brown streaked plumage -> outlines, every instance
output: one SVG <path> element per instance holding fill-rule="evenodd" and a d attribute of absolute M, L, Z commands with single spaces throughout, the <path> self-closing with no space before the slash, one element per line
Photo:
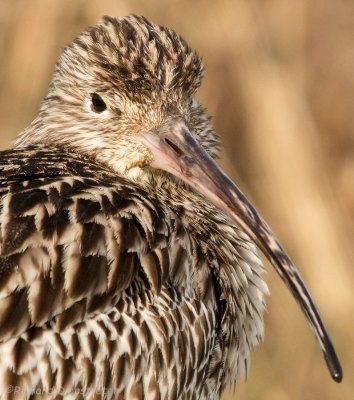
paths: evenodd
<path fill-rule="evenodd" d="M 131 16 L 124 18 L 104 17 L 100 23 L 84 32 L 65 49 L 57 64 L 49 91 L 35 120 L 17 137 L 14 148 L 0 153 L 0 354 L 0 398 L 171 399 L 219 399 L 223 390 L 248 372 L 251 351 L 262 339 L 265 284 L 262 278 L 263 267 L 256 250 L 257 244 L 273 264 L 299 303 L 314 330 L 334 379 L 341 380 L 340 365 L 317 311 L 295 267 L 274 235 L 245 197 L 223 173 L 214 160 L 218 152 L 219 142 L 205 111 L 194 97 L 202 78 L 203 68 L 200 58 L 174 31 L 154 24 L 142 17 Z"/>

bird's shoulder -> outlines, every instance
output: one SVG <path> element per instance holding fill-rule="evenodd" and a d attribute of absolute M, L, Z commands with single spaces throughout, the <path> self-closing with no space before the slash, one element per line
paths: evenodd
<path fill-rule="evenodd" d="M 189 280 L 187 264 L 192 260 L 187 254 L 189 244 L 182 240 L 183 228 L 176 218 L 171 217 L 158 199 L 149 197 L 143 189 L 117 176 L 107 168 L 84 156 L 60 149 L 44 149 L 37 147 L 7 150 L 0 153 L 0 309 L 0 341 L 22 333 L 29 327 L 53 322 L 53 317 L 59 330 L 65 325 L 110 308 L 126 289 L 137 292 L 148 290 L 152 293 L 158 293 L 164 285 L 173 280 L 183 284 Z M 172 241 L 174 252 L 168 253 Z"/>
<path fill-rule="evenodd" d="M 0 185 L 3 187 L 9 184 L 16 182 L 32 181 L 37 178 L 45 179 L 68 176 L 80 176 L 90 178 L 94 177 L 97 179 L 102 178 L 115 177 L 119 179 L 109 168 L 97 162 L 94 158 L 66 148 L 60 147 L 52 147 L 50 148 L 38 145 L 19 147 L 0 151 Z"/>

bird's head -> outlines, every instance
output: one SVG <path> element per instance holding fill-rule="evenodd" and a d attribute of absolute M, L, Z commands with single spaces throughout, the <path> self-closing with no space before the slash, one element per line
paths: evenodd
<path fill-rule="evenodd" d="M 189 48 L 185 41 L 172 30 L 153 24 L 142 17 L 130 16 L 125 18 L 104 17 L 100 23 L 82 33 L 64 51 L 57 64 L 47 97 L 43 101 L 39 114 L 30 127 L 22 132 L 15 143 L 17 147 L 34 144 L 65 147 L 95 157 L 115 170 L 118 174 L 138 183 L 145 185 L 152 181 L 153 174 L 169 179 L 173 176 L 207 199 L 223 212 L 258 245 L 274 266 L 304 311 L 320 343 L 333 377 L 337 380 L 341 380 L 341 369 L 332 345 L 313 302 L 292 262 L 266 223 L 236 186 L 223 172 L 214 160 L 218 147 L 218 140 L 203 109 L 194 96 L 203 76 L 203 66 L 197 53 Z"/>
<path fill-rule="evenodd" d="M 148 170 L 143 168 L 151 163 L 152 155 L 140 139 L 141 132 L 161 132 L 174 121 L 181 120 L 198 141 L 210 155 L 215 156 L 219 150 L 218 139 L 203 108 L 195 98 L 195 93 L 201 82 L 203 75 L 203 66 L 200 58 L 196 52 L 190 48 L 184 40 L 172 30 L 152 23 L 140 16 L 129 16 L 125 18 L 114 18 L 106 16 L 96 25 L 83 32 L 69 45 L 65 48 L 57 63 L 48 94 L 42 104 L 34 129 L 24 131 L 17 139 L 17 145 L 33 143 L 67 146 L 97 157 L 101 161 L 106 162 L 121 175 L 137 181 L 146 179 Z"/>

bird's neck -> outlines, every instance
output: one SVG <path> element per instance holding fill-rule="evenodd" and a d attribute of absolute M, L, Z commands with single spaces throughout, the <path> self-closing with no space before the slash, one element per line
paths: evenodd
<path fill-rule="evenodd" d="M 43 124 L 42 119 L 38 115 L 31 123 L 31 124 L 18 134 L 16 138 L 15 137 L 14 147 L 21 147 L 40 143 L 40 138 L 45 134 L 44 129 L 45 131 L 45 124 Z"/>

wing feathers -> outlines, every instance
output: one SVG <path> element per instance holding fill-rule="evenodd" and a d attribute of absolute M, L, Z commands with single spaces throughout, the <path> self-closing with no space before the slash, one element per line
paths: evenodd
<path fill-rule="evenodd" d="M 77 155 L 69 153 L 63 163 L 63 152 L 53 150 L 49 152 L 34 148 L 0 152 L 0 350 L 13 354 L 12 360 L 0 362 L 0 374 L 9 385 L 19 384 L 29 389 L 39 386 L 63 391 L 66 397 L 72 388 L 79 387 L 87 390 L 115 387 L 115 392 L 104 398 L 176 398 L 181 395 L 192 399 L 196 392 L 208 391 L 209 387 L 202 388 L 216 341 L 218 316 L 213 286 L 205 283 L 210 278 L 208 261 L 176 215 L 162 205 L 158 199 L 152 199 L 141 189 L 112 174 L 91 160 L 83 160 Z M 34 359 L 39 365 L 31 364 Z"/>
<path fill-rule="evenodd" d="M 128 288 L 137 276 L 142 276 L 138 269 L 143 268 L 150 284 L 158 292 L 168 276 L 168 269 L 166 265 L 166 253 L 161 248 L 167 244 L 165 233 L 170 231 L 155 213 L 143 192 L 129 186 L 124 180 L 109 174 L 98 165 L 95 173 L 88 172 L 87 163 L 74 158 L 70 167 L 70 157 L 65 168 L 60 164 L 60 170 L 55 162 L 59 155 L 54 152 L 39 160 L 43 150 L 24 150 L 22 158 L 19 149 L 0 154 L 0 184 L 1 188 L 0 207 L 1 250 L 0 259 L 0 340 L 19 334 L 31 326 L 41 325 L 67 310 L 60 323 L 65 326 L 70 318 L 75 322 L 94 309 L 111 305 L 107 298 L 114 298 Z M 18 312 L 20 321 L 15 328 L 15 320 L 10 311 L 16 308 Z M 91 302 L 95 296 L 103 295 L 104 300 Z M 12 169 L 9 163 L 11 159 L 16 161 Z M 159 227 L 156 235 L 154 229 L 157 223 Z M 26 165 L 20 160 L 27 159 Z M 141 262 L 149 258 L 149 263 Z M 77 175 L 72 175 L 73 168 Z M 83 305 L 74 307 L 75 303 Z M 159 249 L 155 254 L 154 247 Z"/>

